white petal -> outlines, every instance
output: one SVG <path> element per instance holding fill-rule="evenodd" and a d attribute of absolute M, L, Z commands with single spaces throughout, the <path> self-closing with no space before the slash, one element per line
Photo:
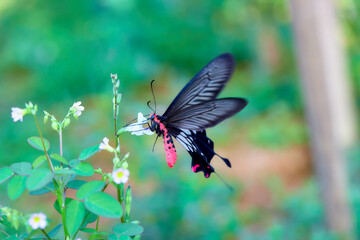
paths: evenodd
<path fill-rule="evenodd" d="M 128 169 L 123 169 L 124 176 L 129 176 L 129 174 L 130 174 Z"/>
<path fill-rule="evenodd" d="M 109 145 L 109 139 L 106 137 L 103 138 L 103 142 L 105 145 Z"/>
<path fill-rule="evenodd" d="M 147 120 L 140 111 L 138 114 L 138 118 L 137 122 L 139 123 L 143 123 L 147 121 Z"/>
<path fill-rule="evenodd" d="M 123 176 L 120 180 L 121 183 L 125 183 L 129 181 L 127 180 L 130 179 L 126 176 Z"/>

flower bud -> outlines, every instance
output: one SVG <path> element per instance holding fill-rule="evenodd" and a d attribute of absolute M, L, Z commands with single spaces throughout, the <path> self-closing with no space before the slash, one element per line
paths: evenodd
<path fill-rule="evenodd" d="M 66 117 L 63 122 L 62 125 L 63 128 L 67 127 L 70 123 L 71 122 L 69 117 Z"/>
<path fill-rule="evenodd" d="M 113 158 L 113 163 L 116 169 L 118 167 L 116 166 L 120 164 L 120 160 L 117 156 Z"/>
<path fill-rule="evenodd" d="M 126 161 L 122 163 L 122 168 L 127 169 L 128 168 L 128 164 L 127 161 Z"/>
<path fill-rule="evenodd" d="M 45 115 L 44 118 L 44 123 L 45 125 L 48 119 L 48 115 Z"/>
<path fill-rule="evenodd" d="M 59 125 L 56 121 L 52 121 L 51 125 L 52 129 L 56 130 L 54 131 L 59 131 L 60 127 L 59 129 Z"/>

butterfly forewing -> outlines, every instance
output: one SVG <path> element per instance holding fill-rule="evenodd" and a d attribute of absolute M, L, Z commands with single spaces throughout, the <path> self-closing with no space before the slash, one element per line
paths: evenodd
<path fill-rule="evenodd" d="M 206 128 L 212 127 L 216 125 L 222 121 L 232 116 L 241 110 L 247 105 L 247 100 L 240 98 L 226 98 L 222 99 L 218 99 L 199 104 L 192 107 L 176 113 L 172 115 L 172 117 L 165 120 L 167 127 L 173 127 L 193 130 L 198 131 L 204 130 Z"/>
<path fill-rule="evenodd" d="M 212 61 L 207 65 L 193 78 L 189 82 L 181 91 L 175 98 L 170 105 L 163 115 L 165 117 L 171 118 L 171 116 L 179 111 L 183 110 L 189 107 L 211 100 L 215 99 L 220 92 L 226 84 L 232 74 L 234 67 L 234 60 L 231 54 L 226 53 L 219 56 Z"/>

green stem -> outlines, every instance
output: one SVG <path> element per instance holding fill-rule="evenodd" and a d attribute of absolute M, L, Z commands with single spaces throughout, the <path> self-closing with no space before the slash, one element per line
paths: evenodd
<path fill-rule="evenodd" d="M 61 192 L 57 194 L 57 196 L 59 204 L 61 214 L 62 218 L 63 225 L 65 237 L 67 237 L 69 235 L 67 230 L 66 223 L 66 214 L 65 203 L 65 199 L 63 199 L 63 193 Z M 58 192 L 60 190 L 59 188 Z"/>
<path fill-rule="evenodd" d="M 41 131 L 36 115 L 33 115 L 38 129 L 39 135 L 41 139 L 43 147 L 43 149 L 45 153 L 49 167 L 52 172 L 54 172 L 54 169 L 52 163 L 48 154 L 46 150 L 46 149 L 42 135 Z"/>
<path fill-rule="evenodd" d="M 117 188 L 117 197 L 120 204 L 122 204 L 122 202 L 120 190 L 121 189 Z"/>
<path fill-rule="evenodd" d="M 99 219 L 99 215 L 97 218 L 96 227 L 96 231 L 98 231 Z"/>
<path fill-rule="evenodd" d="M 50 240 L 51 240 L 51 239 L 46 232 L 42 229 L 41 230 L 46 237 Z"/>

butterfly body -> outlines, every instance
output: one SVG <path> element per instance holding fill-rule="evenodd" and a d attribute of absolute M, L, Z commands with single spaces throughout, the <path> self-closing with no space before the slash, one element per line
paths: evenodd
<path fill-rule="evenodd" d="M 172 168 L 176 162 L 177 158 L 177 155 L 175 146 L 170 134 L 169 135 L 168 131 L 157 115 L 153 112 L 150 116 L 151 121 L 151 125 L 150 129 L 156 132 L 158 136 L 163 136 L 164 146 L 166 154 L 166 158 L 168 166 Z"/>
<path fill-rule="evenodd" d="M 222 54 L 216 58 L 207 65 L 193 78 L 189 82 L 180 92 L 175 98 L 162 116 L 154 113 L 150 115 L 150 130 L 155 132 L 159 136 L 163 136 L 168 166 L 172 168 L 177 159 L 176 150 L 172 138 L 173 137 L 186 149 L 192 158 L 192 166 L 191 168 L 193 172 L 203 172 L 206 178 L 210 177 L 211 173 L 216 170 L 209 164 L 215 155 L 222 159 L 228 167 L 231 167 L 230 161 L 218 155 L 214 150 L 214 144 L 212 140 L 207 137 L 205 129 L 216 125 L 222 121 L 232 116 L 243 109 L 247 105 L 247 101 L 242 98 L 229 98 L 215 99 L 221 91 L 231 76 L 234 68 L 234 60 L 231 54 Z"/>

